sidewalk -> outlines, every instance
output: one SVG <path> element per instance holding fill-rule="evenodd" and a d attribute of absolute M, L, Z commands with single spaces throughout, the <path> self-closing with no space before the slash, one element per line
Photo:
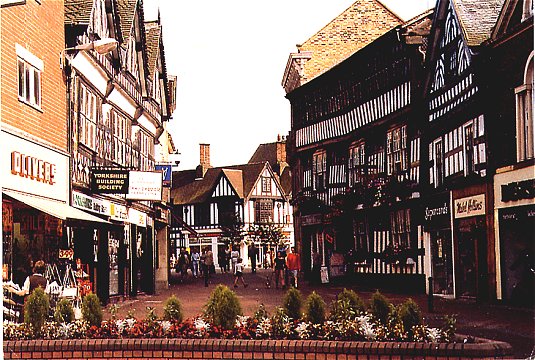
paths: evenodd
<path fill-rule="evenodd" d="M 427 295 L 409 295 L 386 293 L 384 295 L 395 304 L 399 303 L 410 297 L 418 303 L 428 323 L 434 326 L 441 326 L 444 315 L 456 315 L 457 321 L 457 333 L 462 334 L 509 342 L 513 348 L 515 357 L 520 359 L 528 357 L 534 349 L 535 339 L 535 322 L 533 309 L 519 309 L 499 305 L 472 303 L 460 300 L 451 300 L 434 297 L 434 313 L 427 312 Z M 270 314 L 275 307 L 281 305 L 285 290 L 275 288 L 274 283 L 270 289 L 265 287 L 266 277 L 271 273 L 267 270 L 258 270 L 256 274 L 250 273 L 250 269 L 246 269 L 244 276 L 245 281 L 250 285 L 246 288 L 240 287 L 232 288 L 233 280 L 232 275 L 218 273 L 212 276 L 210 285 L 205 288 L 203 279 L 188 278 L 181 284 L 171 285 L 169 289 L 162 291 L 155 295 L 141 295 L 136 298 L 119 303 L 118 317 L 125 317 L 129 312 L 138 318 L 145 318 L 147 313 L 147 307 L 154 307 L 157 315 L 161 317 L 165 300 L 173 294 L 179 298 L 182 303 L 185 318 L 200 314 L 211 292 L 217 284 L 222 283 L 234 290 L 239 298 L 245 315 L 252 315 L 262 302 Z M 324 301 L 329 305 L 336 297 L 339 292 L 343 290 L 344 286 L 328 284 L 312 287 L 305 283 L 301 283 L 299 288 L 304 298 L 314 290 L 323 297 Z M 364 301 L 368 301 L 374 292 L 360 291 L 352 287 Z M 109 307 L 104 311 L 106 319 L 110 317 Z"/>

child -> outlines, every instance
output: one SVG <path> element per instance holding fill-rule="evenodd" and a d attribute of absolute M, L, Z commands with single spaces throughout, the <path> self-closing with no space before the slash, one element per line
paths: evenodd
<path fill-rule="evenodd" d="M 236 288 L 238 287 L 237 282 L 238 284 L 238 280 L 242 280 L 241 281 L 245 288 L 249 285 L 245 283 L 243 277 L 243 269 L 242 258 L 238 258 L 235 266 L 234 279 L 234 287 Z"/>

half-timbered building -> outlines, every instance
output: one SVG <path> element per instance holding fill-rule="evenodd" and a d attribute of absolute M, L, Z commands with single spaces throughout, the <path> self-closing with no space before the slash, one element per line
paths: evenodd
<path fill-rule="evenodd" d="M 303 267 L 310 270 L 313 252 L 321 253 L 323 265 L 329 269 L 331 276 L 341 275 L 345 269 L 361 282 L 382 282 L 384 286 L 400 284 L 421 289 L 425 286 L 421 221 L 418 216 L 421 148 L 421 98 L 425 40 L 431 26 L 430 11 L 404 23 L 397 17 L 398 23 L 376 24 L 383 33 L 374 35 L 350 57 L 311 80 L 303 78 L 308 57 L 321 56 L 312 52 L 291 54 L 283 80 L 292 111 L 289 145 L 295 212 L 296 239 L 301 243 Z M 379 22 L 396 15 L 384 13 L 380 3 L 365 1 L 367 5 L 376 5 L 378 10 L 362 15 Z"/>
<path fill-rule="evenodd" d="M 247 244 L 255 243 L 258 250 L 258 259 L 262 260 L 265 250 L 263 239 L 256 237 L 253 230 L 256 225 L 269 225 L 280 230 L 283 236 L 281 240 L 289 245 L 293 243 L 292 209 L 277 176 L 268 161 L 221 167 L 211 167 L 209 159 L 209 144 L 200 144 L 201 164 L 194 170 L 173 172 L 172 198 L 174 207 L 172 243 L 176 258 L 181 247 L 199 251 L 207 247 L 213 252 L 216 265 L 219 265 L 219 254 L 228 248 L 227 229 L 231 228 L 239 237 L 240 252 L 245 265 L 249 264 Z"/>
<path fill-rule="evenodd" d="M 427 149 L 421 178 L 426 185 L 424 202 L 424 241 L 430 257 L 426 257 L 426 273 L 433 277 L 432 292 L 447 296 L 487 299 L 494 291 L 495 246 L 493 228 L 493 216 L 492 157 L 497 158 L 501 155 L 489 150 L 489 133 L 491 129 L 487 102 L 485 98 L 484 77 L 480 65 L 480 52 L 484 41 L 488 40 L 505 0 L 478 1 L 462 0 L 440 0 L 437 4 L 426 57 L 428 71 L 424 88 L 426 125 L 423 132 L 422 147 Z"/>
<path fill-rule="evenodd" d="M 74 247 L 74 256 L 89 266 L 91 279 L 101 300 L 106 301 L 112 297 L 135 295 L 140 291 L 153 293 L 155 283 L 155 211 L 152 202 L 126 199 L 125 195 L 97 193 L 90 185 L 90 175 L 93 169 L 118 169 L 150 172 L 155 170 L 155 146 L 164 132 L 164 122 L 169 120 L 173 105 L 167 77 L 161 32 L 158 22 L 145 25 L 141 0 L 67 0 L 65 4 L 65 22 L 66 44 L 68 48 L 100 39 L 114 38 L 119 44 L 111 53 L 102 55 L 95 51 L 65 50 L 64 69 L 68 84 L 68 115 L 71 134 L 69 144 L 72 154 L 72 202 L 74 206 L 96 214 L 109 222 L 107 226 L 93 227 L 79 227 L 69 229 L 69 241 Z M 167 239 L 163 239 L 159 247 L 166 248 Z"/>
<path fill-rule="evenodd" d="M 496 253 L 495 269 L 496 281 L 496 299 L 512 304 L 533 307 L 535 291 L 534 263 L 535 215 L 535 138 L 533 114 L 533 68 L 534 64 L 533 29 L 533 3 L 528 0 L 505 1 L 489 40 L 482 51 L 483 61 L 485 100 L 486 117 L 489 128 L 488 142 L 490 151 L 489 159 L 494 177 L 494 227 L 495 245 L 493 249 Z"/>

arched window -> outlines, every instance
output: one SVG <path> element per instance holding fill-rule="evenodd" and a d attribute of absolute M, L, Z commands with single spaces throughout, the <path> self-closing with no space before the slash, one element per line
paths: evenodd
<path fill-rule="evenodd" d="M 516 97 L 517 141 L 517 157 L 518 161 L 521 161 L 534 158 L 535 152 L 534 144 L 535 142 L 535 133 L 533 115 L 533 100 L 534 52 L 532 52 L 527 61 L 524 73 L 524 83 L 515 89 Z"/>

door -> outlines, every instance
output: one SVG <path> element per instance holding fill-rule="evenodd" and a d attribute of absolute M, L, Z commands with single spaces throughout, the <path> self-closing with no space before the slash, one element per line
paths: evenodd
<path fill-rule="evenodd" d="M 431 232 L 431 260 L 433 284 L 433 294 L 449 295 L 453 295 L 453 276 L 452 253 L 451 238 L 449 229 L 444 229 Z"/>

